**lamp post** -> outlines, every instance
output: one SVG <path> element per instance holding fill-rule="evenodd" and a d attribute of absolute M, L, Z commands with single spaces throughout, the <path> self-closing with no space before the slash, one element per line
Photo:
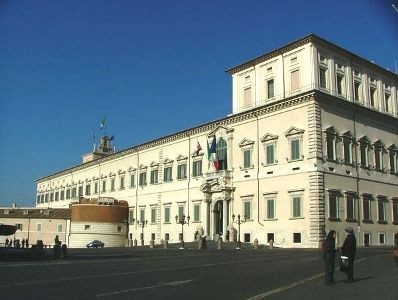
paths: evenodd
<path fill-rule="evenodd" d="M 142 228 L 141 237 L 141 245 L 144 246 L 144 227 L 146 227 L 148 222 L 147 220 L 143 221 L 145 220 L 137 220 L 137 225 Z"/>
<path fill-rule="evenodd" d="M 187 224 L 189 225 L 190 216 L 187 216 L 187 218 L 184 214 L 180 220 L 177 214 L 175 217 L 175 219 L 177 224 L 181 224 L 182 228 L 181 242 L 181 246 L 180 249 L 184 249 L 184 233 L 183 229 L 185 224 Z"/>
<path fill-rule="evenodd" d="M 245 222 L 246 222 L 246 217 L 245 215 L 243 220 L 241 220 L 241 218 L 240 214 L 238 214 L 237 219 L 237 221 L 235 221 L 235 216 L 233 213 L 232 217 L 233 223 L 239 224 L 238 225 L 238 245 L 236 249 L 240 249 L 241 248 L 240 233 L 240 225 Z"/>

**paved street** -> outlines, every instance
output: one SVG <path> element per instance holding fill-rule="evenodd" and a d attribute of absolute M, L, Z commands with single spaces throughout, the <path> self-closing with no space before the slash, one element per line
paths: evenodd
<path fill-rule="evenodd" d="M 68 258 L 59 260 L 47 259 L 39 261 L 0 261 L 0 290 L 2 299 L 160 299 L 350 299 L 398 299 L 398 270 L 391 257 L 391 249 L 359 249 L 355 266 L 355 282 L 351 284 L 344 284 L 345 275 L 336 270 L 335 274 L 336 286 L 325 286 L 323 282 L 323 264 L 319 251 L 304 249 L 264 249 L 255 250 L 248 248 L 237 250 L 233 248 L 218 250 L 214 248 L 202 251 L 197 250 L 192 246 L 180 251 L 177 247 L 170 249 L 127 248 L 81 249 L 70 249 Z"/>

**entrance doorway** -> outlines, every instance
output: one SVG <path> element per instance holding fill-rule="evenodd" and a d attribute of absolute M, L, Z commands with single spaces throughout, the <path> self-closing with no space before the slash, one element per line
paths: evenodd
<path fill-rule="evenodd" d="M 220 200 L 215 203 L 215 206 L 213 211 L 214 219 L 214 235 L 218 235 L 220 237 L 223 233 L 223 201 Z"/>

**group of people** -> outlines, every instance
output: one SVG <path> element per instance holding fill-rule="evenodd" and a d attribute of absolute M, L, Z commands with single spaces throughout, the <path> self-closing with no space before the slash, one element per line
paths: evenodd
<path fill-rule="evenodd" d="M 337 248 L 335 243 L 336 235 L 336 230 L 330 230 L 323 244 L 323 258 L 325 262 L 325 284 L 330 285 L 335 284 L 334 278 L 335 258 L 337 251 L 341 251 L 341 257 L 345 257 L 348 258 L 348 263 L 341 266 L 341 270 L 345 272 L 347 276 L 346 284 L 354 281 L 353 275 L 354 269 L 354 262 L 356 250 L 356 239 L 354 233 L 353 227 L 347 227 L 345 230 L 347 235 L 342 246 Z"/>
<path fill-rule="evenodd" d="M 6 238 L 5 243 L 5 247 L 14 247 L 18 248 L 22 246 L 22 248 L 29 248 L 29 243 L 28 239 L 24 239 L 23 237 L 21 244 L 19 239 L 14 239 L 14 240 Z"/>

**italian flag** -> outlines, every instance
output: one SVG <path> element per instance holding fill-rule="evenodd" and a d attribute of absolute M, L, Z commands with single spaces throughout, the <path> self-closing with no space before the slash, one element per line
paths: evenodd
<path fill-rule="evenodd" d="M 207 146 L 208 150 L 208 158 L 209 164 L 212 162 L 215 169 L 217 172 L 219 169 L 219 163 L 217 158 L 216 147 L 216 137 L 214 136 L 212 141 L 209 147 L 209 143 Z"/>

